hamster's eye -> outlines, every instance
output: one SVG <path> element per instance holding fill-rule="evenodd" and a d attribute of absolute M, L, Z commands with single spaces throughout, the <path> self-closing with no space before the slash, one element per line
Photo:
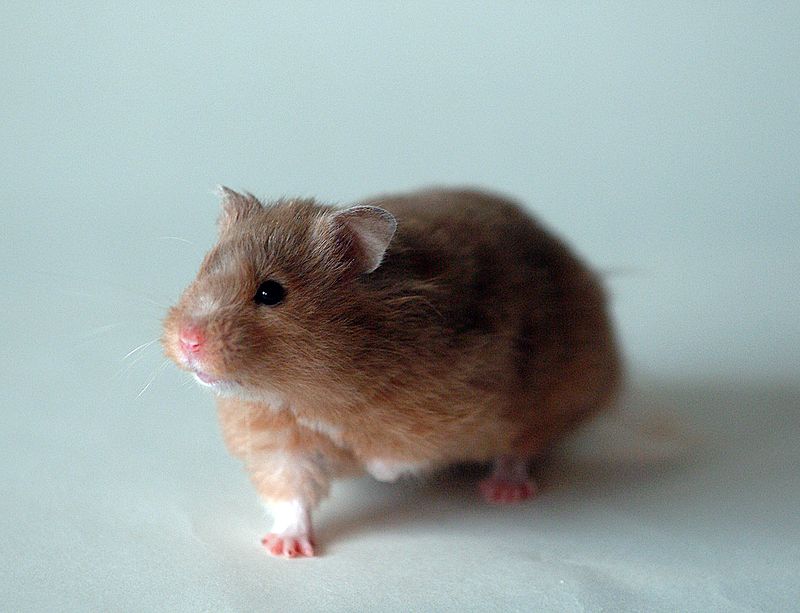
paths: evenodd
<path fill-rule="evenodd" d="M 279 303 L 284 299 L 286 292 L 283 286 L 275 280 L 269 280 L 260 284 L 254 297 L 255 302 L 260 305 L 271 306 L 277 305 Z"/>

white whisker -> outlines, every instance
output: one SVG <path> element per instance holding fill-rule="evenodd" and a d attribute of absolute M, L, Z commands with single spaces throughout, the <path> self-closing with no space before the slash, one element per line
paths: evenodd
<path fill-rule="evenodd" d="M 142 350 L 156 342 L 161 339 L 159 337 L 149 341 L 141 344 L 130 351 L 122 358 L 122 361 L 126 360 L 129 357 L 135 353 Z"/>
<path fill-rule="evenodd" d="M 142 296 L 139 296 L 140 299 L 151 304 L 163 309 L 170 309 L 169 305 L 166 305 L 162 303 L 156 301 L 150 298 Z"/>
<path fill-rule="evenodd" d="M 74 343 L 74 348 L 77 350 L 95 343 L 99 342 L 98 337 L 120 327 L 125 325 L 125 321 L 120 323 L 110 324 L 92 329 L 77 338 Z"/>
<path fill-rule="evenodd" d="M 95 328 L 86 332 L 85 337 L 89 337 L 104 333 L 104 332 L 112 330 L 121 326 L 125 325 L 125 321 L 116 323 L 109 324 Z"/>
<path fill-rule="evenodd" d="M 182 242 L 190 245 L 194 245 L 194 243 L 184 238 L 173 236 L 161 236 L 156 238 L 158 239 L 156 240 L 174 240 Z"/>
<path fill-rule="evenodd" d="M 130 361 L 126 363 L 116 372 L 115 377 L 119 377 L 132 371 L 135 365 L 139 363 L 146 355 L 146 352 L 141 352 L 134 358 Z"/>
<path fill-rule="evenodd" d="M 155 370 L 141 391 L 137 394 L 136 398 L 141 397 L 144 393 L 151 385 L 157 376 L 166 366 L 170 362 L 166 358 Z"/>

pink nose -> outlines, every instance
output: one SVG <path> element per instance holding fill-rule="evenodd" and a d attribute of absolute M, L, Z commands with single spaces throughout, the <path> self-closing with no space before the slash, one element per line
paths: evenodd
<path fill-rule="evenodd" d="M 188 325 L 181 328 L 179 335 L 179 342 L 182 349 L 188 353 L 195 353 L 199 352 L 204 341 L 204 336 L 202 331 L 198 326 Z"/>

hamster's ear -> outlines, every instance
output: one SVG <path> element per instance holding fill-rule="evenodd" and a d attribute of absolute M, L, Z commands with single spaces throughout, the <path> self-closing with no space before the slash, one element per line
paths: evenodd
<path fill-rule="evenodd" d="M 221 208 L 220 215 L 218 219 L 218 225 L 221 231 L 226 229 L 235 222 L 240 221 L 261 208 L 262 206 L 256 197 L 249 193 L 241 194 L 225 186 L 218 186 L 217 192 L 221 199 Z"/>
<path fill-rule="evenodd" d="M 338 212 L 333 215 L 332 222 L 334 233 L 346 244 L 350 246 L 347 256 L 355 262 L 359 273 L 371 273 L 379 267 L 388 246 L 395 233 L 397 223 L 395 217 L 390 213 L 382 208 L 371 206 L 354 206 Z"/>

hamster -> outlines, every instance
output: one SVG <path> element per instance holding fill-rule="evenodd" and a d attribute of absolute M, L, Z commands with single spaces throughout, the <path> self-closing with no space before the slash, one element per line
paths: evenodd
<path fill-rule="evenodd" d="M 381 197 L 341 209 L 304 198 L 263 203 L 253 196 L 223 188 L 218 241 L 206 256 L 195 279 L 165 318 L 162 342 L 168 357 L 216 393 L 223 437 L 230 452 L 242 459 L 258 494 L 273 515 L 274 525 L 261 542 L 270 554 L 287 557 L 314 556 L 315 546 L 311 512 L 327 494 L 333 478 L 365 472 L 385 482 L 462 462 L 494 462 L 493 472 L 478 485 L 483 498 L 494 503 L 514 502 L 531 496 L 536 488 L 528 473 L 528 461 L 543 455 L 570 430 L 612 401 L 620 380 L 620 358 L 600 281 L 567 246 L 511 201 L 477 191 L 444 189 Z"/>

